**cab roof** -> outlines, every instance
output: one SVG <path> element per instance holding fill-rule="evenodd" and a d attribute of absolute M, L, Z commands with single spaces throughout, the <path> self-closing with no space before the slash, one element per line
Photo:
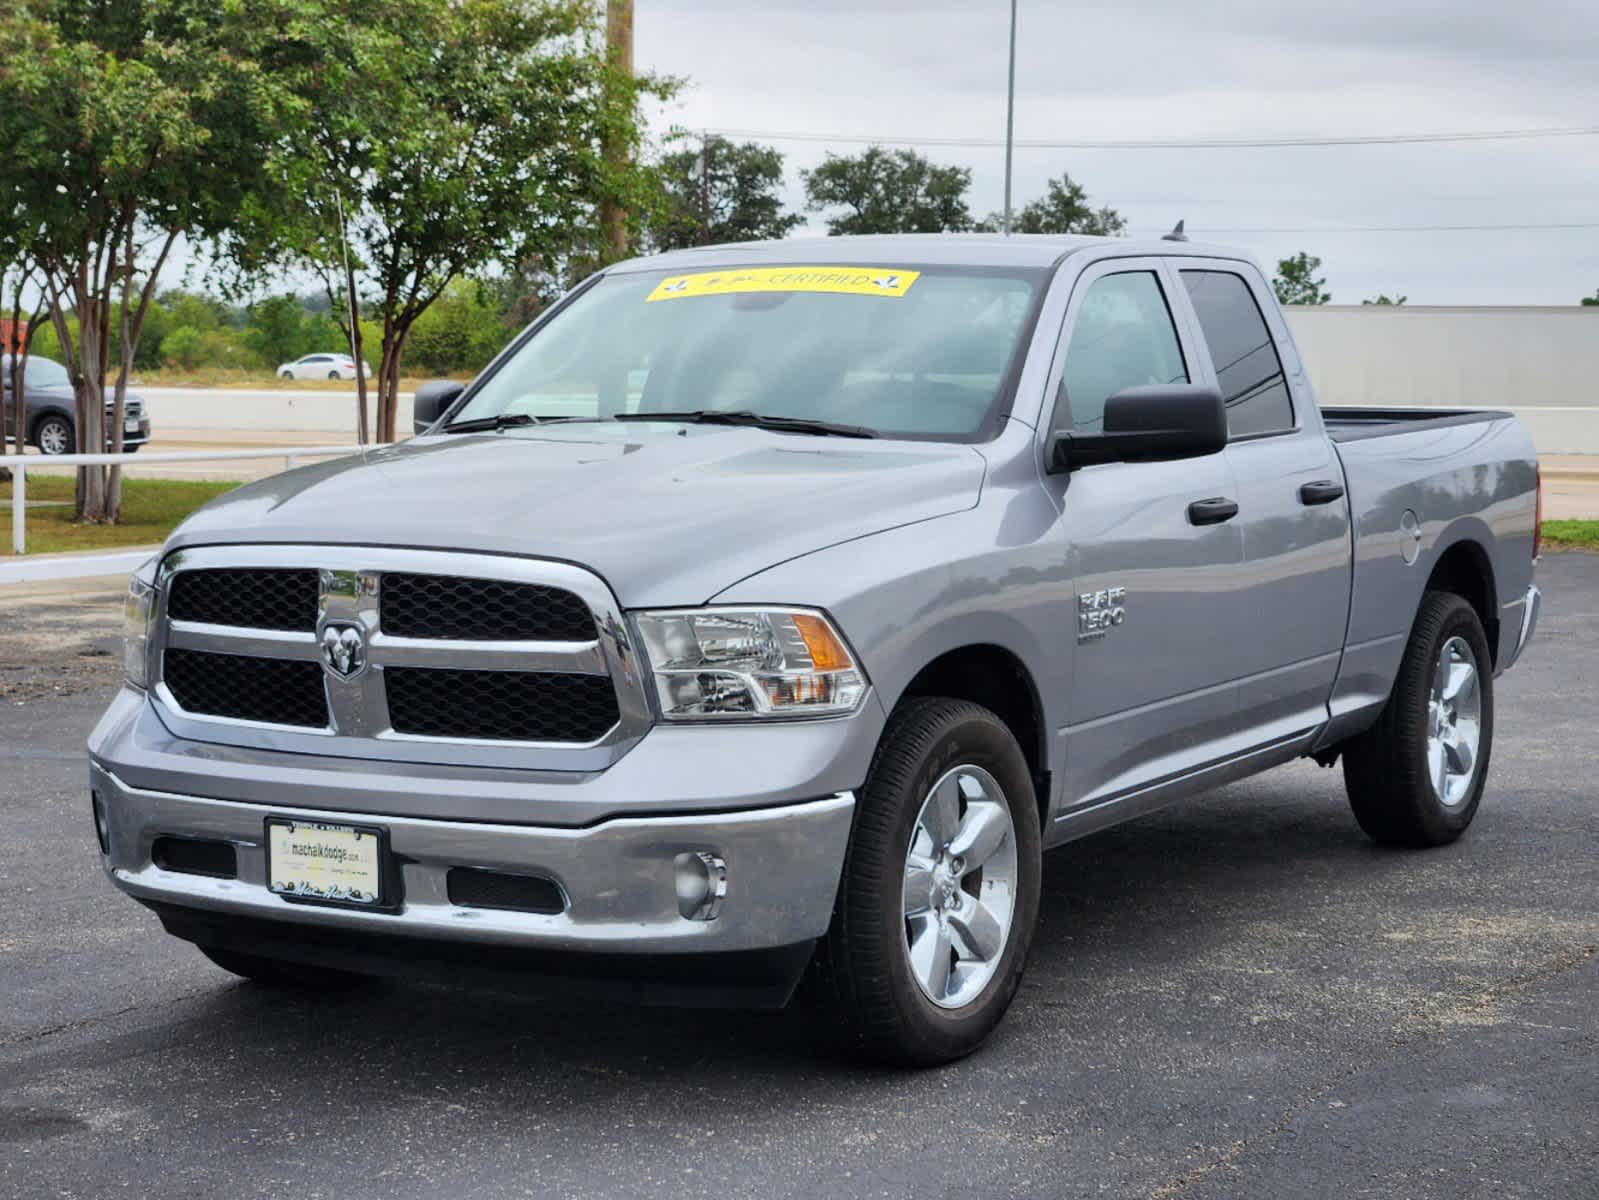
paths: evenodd
<path fill-rule="evenodd" d="M 1004 235 L 996 233 L 943 233 L 807 237 L 720 244 L 673 251 L 625 261 L 611 268 L 613 273 L 761 265 L 820 264 L 889 266 L 907 262 L 932 266 L 1049 267 L 1068 255 L 1084 250 L 1114 248 L 1119 256 L 1154 255 L 1248 259 L 1246 254 L 1220 247 L 1158 239 L 1113 238 L 1078 235 Z"/>

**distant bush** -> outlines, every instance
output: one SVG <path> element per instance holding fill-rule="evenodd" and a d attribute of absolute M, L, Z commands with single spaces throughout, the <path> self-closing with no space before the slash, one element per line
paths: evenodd
<path fill-rule="evenodd" d="M 165 365 L 191 369 L 200 365 L 201 332 L 193 326 L 185 325 L 171 330 L 161 340 L 160 347 Z"/>

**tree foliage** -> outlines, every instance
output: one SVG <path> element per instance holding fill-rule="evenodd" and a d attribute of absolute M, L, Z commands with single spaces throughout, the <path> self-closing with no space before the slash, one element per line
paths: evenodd
<path fill-rule="evenodd" d="M 79 445 L 120 449 L 127 377 L 157 281 L 171 247 L 180 236 L 205 239 L 226 230 L 270 177 L 263 145 L 296 114 L 296 100 L 269 66 L 288 21 L 308 0 L 12 0 L 0 14 L 0 144 L 9 148 L 0 181 L 0 220 L 33 232 L 32 253 L 45 278 L 53 324 L 76 390 Z M 79 470 L 78 511 L 88 521 L 116 520 L 120 506 L 118 469 L 93 467 Z M 112 343 L 120 343 L 108 431 L 105 399 L 113 374 Z M 69 308 L 77 318 L 75 330 L 64 319 Z"/>
<path fill-rule="evenodd" d="M 1599 307 L 1599 290 L 1596 290 L 1594 297 L 1586 297 L 1580 300 L 1581 306 L 1592 307 Z"/>
<path fill-rule="evenodd" d="M 1286 305 L 1322 305 L 1330 302 L 1332 296 L 1324 290 L 1326 278 L 1316 278 L 1316 272 L 1320 269 L 1322 260 L 1305 252 L 1301 252 L 1292 257 L 1278 261 L 1278 275 L 1272 280 L 1273 288 L 1280 303 Z"/>
<path fill-rule="evenodd" d="M 975 226 L 965 198 L 972 179 L 968 168 L 938 165 L 909 149 L 888 150 L 874 145 L 858 156 L 827 155 L 821 166 L 801 172 L 809 210 L 826 213 L 829 234 L 926 233 L 970 230 Z"/>
<path fill-rule="evenodd" d="M 706 244 L 781 238 L 805 221 L 801 214 L 785 212 L 779 192 L 783 181 L 783 155 L 774 148 L 749 141 L 738 145 L 720 135 L 707 135 L 698 147 L 667 154 L 658 166 L 664 199 L 661 216 L 648 231 L 648 241 L 653 249 L 666 250 Z"/>
<path fill-rule="evenodd" d="M 652 204 L 648 174 L 627 161 L 608 162 L 601 146 L 640 141 L 639 95 L 666 90 L 654 80 L 616 80 L 603 55 L 594 10 L 581 0 L 317 0 L 328 10 L 324 20 L 302 26 L 294 71 L 312 108 L 296 161 L 288 166 L 292 204 L 262 212 L 228 247 L 235 261 L 249 268 L 289 257 L 318 271 L 357 361 L 363 361 L 361 314 L 370 314 L 379 329 L 377 439 L 394 439 L 400 359 L 417 321 L 453 280 L 487 264 L 532 260 L 548 266 L 575 258 L 600 260 L 597 206 L 613 198 L 640 223 Z M 364 422 L 365 378 L 358 381 Z"/>
<path fill-rule="evenodd" d="M 1119 212 L 1107 206 L 1096 209 L 1090 205 L 1085 188 L 1063 172 L 1060 177 L 1048 181 L 1045 195 L 1027 204 L 1013 218 L 1011 231 L 1026 234 L 1072 234 L 1102 236 L 1121 236 L 1126 230 L 1126 220 Z M 986 231 L 1000 231 L 1003 227 L 1003 213 L 994 213 L 980 226 Z"/>
<path fill-rule="evenodd" d="M 1391 297 L 1384 293 L 1374 298 L 1361 301 L 1363 306 L 1402 306 L 1406 304 L 1408 298 L 1403 295 Z"/>

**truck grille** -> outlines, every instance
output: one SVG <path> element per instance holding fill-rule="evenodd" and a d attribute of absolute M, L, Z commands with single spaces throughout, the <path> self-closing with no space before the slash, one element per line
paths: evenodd
<path fill-rule="evenodd" d="M 237 627 L 287 631 L 315 631 L 318 611 L 318 574 L 317 570 L 271 569 L 216 569 L 184 571 L 174 577 L 167 608 L 170 619 Z"/>
<path fill-rule="evenodd" d="M 320 664 L 169 648 L 163 658 L 165 682 L 180 706 L 187 712 L 278 725 L 325 728 L 329 725 L 329 713 Z"/>
<path fill-rule="evenodd" d="M 197 548 L 169 555 L 161 570 L 163 605 L 152 651 L 159 670 L 153 696 L 176 733 L 199 740 L 346 756 L 577 770 L 604 769 L 649 727 L 649 709 L 620 612 L 602 582 L 568 564 L 417 550 L 271 546 Z"/>
<path fill-rule="evenodd" d="M 584 602 L 571 592 L 547 586 L 494 580 L 395 572 L 383 574 L 379 585 L 381 627 L 391 635 L 435 639 L 530 641 L 591 641 L 595 638 L 594 617 Z"/>
<path fill-rule="evenodd" d="M 547 742 L 591 743 L 616 724 L 619 714 L 615 691 L 607 677 L 551 673 L 436 669 L 391 667 L 384 672 L 390 716 L 394 731 L 421 736 Z"/>

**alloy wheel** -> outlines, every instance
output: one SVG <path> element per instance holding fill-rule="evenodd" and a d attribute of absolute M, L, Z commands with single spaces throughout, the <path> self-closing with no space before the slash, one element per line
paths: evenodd
<path fill-rule="evenodd" d="M 913 827 L 905 858 L 903 894 L 904 943 L 912 974 L 924 995 L 940 1008 L 959 1009 L 975 1000 L 994 976 L 1009 942 L 1015 909 L 1018 872 L 1016 836 L 1009 807 L 995 776 L 975 765 L 960 765 L 945 773 L 927 794 Z"/>

